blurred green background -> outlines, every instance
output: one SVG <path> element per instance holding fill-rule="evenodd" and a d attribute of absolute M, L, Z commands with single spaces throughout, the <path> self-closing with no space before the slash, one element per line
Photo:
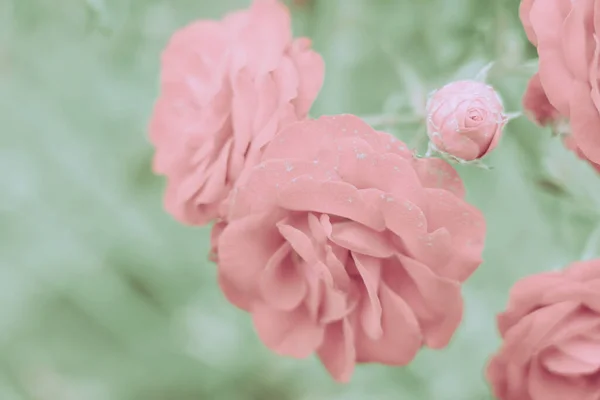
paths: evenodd
<path fill-rule="evenodd" d="M 409 367 L 359 366 L 350 385 L 335 385 L 316 359 L 300 360 L 280 358 L 263 347 L 252 330 L 250 318 L 226 302 L 215 283 L 215 268 L 207 259 L 209 230 L 180 226 L 162 210 L 163 179 L 150 173 L 152 150 L 146 138 L 146 126 L 156 95 L 160 52 L 173 31 L 196 18 L 220 18 L 225 12 L 249 5 L 249 0 L 0 0 L 0 400 L 189 400 L 193 399 L 244 400 L 413 400 L 491 400 L 483 372 L 487 359 L 499 344 L 494 315 L 504 307 L 509 287 L 523 275 L 560 267 L 577 258 L 597 256 L 596 212 L 600 202 L 595 172 L 561 147 L 560 142 L 522 117 L 510 122 L 500 146 L 486 162 L 495 169 L 459 168 L 468 188 L 469 199 L 484 211 L 489 225 L 484 263 L 465 286 L 466 316 L 450 347 L 442 351 L 424 350 Z M 527 80 L 535 70 L 535 50 L 528 45 L 518 21 L 518 0 L 312 0 L 291 3 L 296 34 L 310 36 L 327 63 L 326 84 L 311 114 L 355 113 L 361 115 L 412 112 L 409 106 L 430 90 L 458 77 L 469 78 L 490 61 L 496 61 L 488 77 L 502 94 L 508 111 L 518 111 Z M 391 130 L 410 143 L 418 143 L 419 126 L 406 124 Z"/>

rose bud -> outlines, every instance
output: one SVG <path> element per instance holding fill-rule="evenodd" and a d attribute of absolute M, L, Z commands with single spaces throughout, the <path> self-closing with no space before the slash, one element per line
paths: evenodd
<path fill-rule="evenodd" d="M 429 99 L 426 107 L 427 115 L 427 129 L 431 148 L 439 152 L 461 161 L 474 161 L 483 157 L 496 147 L 502 134 L 502 130 L 508 119 L 504 112 L 502 101 L 498 95 L 492 87 L 482 82 L 467 80 L 451 82 L 433 93 Z"/>

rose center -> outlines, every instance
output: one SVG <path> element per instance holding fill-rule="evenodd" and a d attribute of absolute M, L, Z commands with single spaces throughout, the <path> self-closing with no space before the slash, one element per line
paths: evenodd
<path fill-rule="evenodd" d="M 483 118 L 480 113 L 474 110 L 469 113 L 469 117 L 472 121 L 476 122 L 480 122 L 484 119 Z"/>

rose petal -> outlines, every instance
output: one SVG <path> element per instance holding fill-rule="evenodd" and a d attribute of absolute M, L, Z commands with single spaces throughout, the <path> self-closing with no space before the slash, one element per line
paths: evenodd
<path fill-rule="evenodd" d="M 379 339 L 383 334 L 381 322 L 382 314 L 382 307 L 379 298 L 378 290 L 381 272 L 381 268 L 380 261 L 375 258 L 359 254 L 352 253 L 352 257 L 364 284 L 368 300 L 364 298 L 362 311 L 360 314 L 360 321 L 362 327 L 369 338 L 375 340 Z"/>
<path fill-rule="evenodd" d="M 463 183 L 455 169 L 445 161 L 439 158 L 417 158 L 413 163 L 423 186 L 427 188 L 438 188 L 448 190 L 456 195 L 457 197 L 464 198 L 465 194 L 465 189 Z"/>
<path fill-rule="evenodd" d="M 557 327 L 566 317 L 575 312 L 579 305 L 577 302 L 564 302 L 542 308 L 526 316 L 517 324 L 507 331 L 504 337 L 505 341 L 503 351 L 510 355 L 513 362 L 521 364 L 526 363 L 532 356 L 537 351 L 547 345 L 547 340 L 550 336 L 553 329 Z"/>
<path fill-rule="evenodd" d="M 463 304 L 459 283 L 436 275 L 428 268 L 417 261 L 397 253 L 399 260 L 418 290 L 427 307 L 431 311 L 432 319 L 426 315 L 422 316 L 417 314 L 427 346 L 436 349 L 446 347 L 462 320 Z M 409 297 L 403 296 L 407 303 L 411 304 Z"/>
<path fill-rule="evenodd" d="M 561 351 L 565 354 L 587 363 L 594 364 L 596 368 L 600 368 L 600 342 L 592 341 L 580 338 L 582 339 L 572 339 L 558 346 Z"/>
<path fill-rule="evenodd" d="M 593 57 L 595 45 L 594 40 L 589 33 L 589 27 L 592 23 L 591 18 L 593 14 L 594 0 L 579 0 L 566 17 L 562 25 L 562 31 L 561 40 L 565 63 L 573 77 L 580 81 L 585 81 L 589 78 L 588 70 Z"/>
<path fill-rule="evenodd" d="M 290 257 L 291 249 L 290 244 L 286 242 L 277 250 L 269 260 L 260 279 L 259 284 L 262 296 L 266 303 L 276 309 L 287 311 L 294 309 L 302 302 L 307 291 L 307 286 L 305 280 L 298 272 Z"/>
<path fill-rule="evenodd" d="M 298 95 L 293 101 L 296 107 L 297 116 L 301 118 L 306 116 L 311 106 L 318 94 L 322 86 L 325 72 L 325 64 L 321 56 L 317 53 L 313 51 L 309 51 L 311 43 L 309 39 L 305 38 L 300 38 L 293 43 L 290 55 L 299 73 Z"/>
<path fill-rule="evenodd" d="M 387 236 L 373 230 L 363 225 L 349 221 L 334 224 L 330 238 L 332 242 L 351 251 L 374 257 L 386 258 L 394 255 L 394 246 L 388 241 Z"/>
<path fill-rule="evenodd" d="M 533 399 L 556 400 L 574 399 L 589 400 L 594 400 L 598 396 L 594 392 L 594 388 L 589 386 L 573 384 L 570 380 L 550 373 L 544 369 L 542 365 L 538 362 L 533 362 L 530 369 L 529 385 L 529 393 Z"/>
<path fill-rule="evenodd" d="M 319 357 L 331 375 L 339 382 L 345 383 L 349 382 L 354 369 L 356 355 L 354 345 L 354 336 L 352 328 L 348 320 L 344 320 L 331 324 L 326 328 L 324 340 L 318 350 Z"/>
<path fill-rule="evenodd" d="M 273 254 L 282 246 L 283 239 L 274 225 L 279 216 L 271 214 L 255 214 L 232 222 L 224 229 L 220 237 L 218 249 L 219 257 L 219 272 L 236 287 L 243 291 L 251 290 L 254 282 L 266 266 Z"/>
<path fill-rule="evenodd" d="M 343 217 L 363 224 L 375 230 L 383 230 L 384 226 L 383 219 L 374 206 L 363 201 L 358 190 L 353 186 L 344 182 L 315 182 L 307 177 L 303 177 L 284 187 L 279 192 L 279 205 L 289 210 L 310 211 Z"/>
<path fill-rule="evenodd" d="M 321 345 L 324 335 L 324 329 L 312 320 L 305 309 L 301 307 L 293 311 L 287 311 L 277 310 L 270 307 L 263 303 L 257 302 L 252 307 L 252 314 L 254 325 L 259 336 L 263 343 L 273 351 L 280 355 L 298 358 L 306 358 Z"/>
<path fill-rule="evenodd" d="M 462 281 L 466 280 L 481 263 L 481 255 L 483 248 L 486 228 L 484 217 L 478 209 L 458 198 L 449 192 L 438 189 L 426 189 L 429 201 L 428 215 L 429 231 L 436 230 L 442 228 L 447 229 L 452 239 L 453 256 L 444 267 L 436 273 L 451 279 Z"/>
<path fill-rule="evenodd" d="M 537 0 L 522 0 L 520 4 L 519 11 L 519 15 L 526 34 L 529 40 L 533 45 L 537 45 L 537 40 L 535 32 L 530 21 L 530 13 L 534 3 Z"/>
<path fill-rule="evenodd" d="M 415 357 L 422 344 L 422 338 L 417 320 L 410 308 L 402 298 L 392 292 L 386 285 L 382 285 L 379 292 L 382 309 L 382 324 L 383 336 L 377 340 L 372 340 L 363 335 L 358 335 L 356 340 L 357 362 L 377 362 L 388 365 L 406 365 Z"/>
<path fill-rule="evenodd" d="M 576 377 L 582 375 L 587 375 L 595 373 L 600 369 L 600 365 L 591 364 L 563 352 L 559 351 L 555 351 L 542 358 L 542 363 L 551 373 L 561 375 L 566 377 L 571 376 Z"/>
<path fill-rule="evenodd" d="M 509 303 L 506 311 L 498 316 L 498 325 L 501 335 L 505 335 L 506 331 L 514 325 L 521 319 L 535 309 L 543 305 L 542 303 L 543 295 L 552 291 L 563 283 L 560 274 L 556 272 L 549 272 L 526 277 L 516 282 L 510 290 Z"/>
<path fill-rule="evenodd" d="M 571 104 L 571 126 L 572 132 L 578 146 L 587 158 L 594 163 L 600 163 L 600 135 L 596 134 L 600 131 L 600 115 L 590 98 L 590 88 L 588 84 L 576 81 L 571 85 L 572 89 Z"/>

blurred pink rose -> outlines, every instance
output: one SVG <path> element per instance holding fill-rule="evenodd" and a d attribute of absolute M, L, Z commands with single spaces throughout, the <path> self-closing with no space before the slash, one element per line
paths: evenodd
<path fill-rule="evenodd" d="M 564 119 L 556 109 L 550 104 L 542 86 L 538 74 L 535 74 L 531 79 L 526 90 L 523 100 L 523 105 L 532 120 L 541 126 L 551 125 L 557 131 L 563 130 Z M 578 146 L 574 137 L 567 128 L 565 132 L 556 132 L 563 136 L 563 143 L 567 149 L 571 150 L 581 159 L 588 162 L 596 171 L 600 172 L 600 164 L 595 163 L 589 159 L 581 150 Z"/>
<path fill-rule="evenodd" d="M 433 93 L 427 104 L 427 126 L 429 138 L 438 150 L 461 160 L 470 161 L 478 159 L 486 155 L 495 148 L 501 137 L 503 128 L 507 121 L 506 117 L 503 113 L 502 101 L 492 87 L 481 82 L 464 80 L 450 83 Z"/>
<path fill-rule="evenodd" d="M 150 123 L 150 138 L 156 149 L 154 171 L 167 176 L 165 208 L 183 223 L 202 225 L 216 218 L 223 201 L 244 169 L 252 166 L 259 160 L 262 149 L 282 127 L 297 120 L 305 118 L 322 85 L 325 66 L 320 56 L 310 49 L 310 41 L 305 38 L 292 40 L 289 11 L 277 0 L 255 0 L 250 9 L 228 15 L 221 21 L 198 21 L 176 32 L 171 39 L 162 56 L 161 91 Z"/>
<path fill-rule="evenodd" d="M 391 365 L 405 365 L 413 359 L 421 347 L 441 348 L 447 345 L 461 320 L 463 307 L 460 284 L 480 265 L 485 233 L 485 222 L 481 212 L 463 200 L 464 188 L 456 171 L 442 159 L 416 159 L 404 144 L 387 134 L 375 131 L 356 116 L 342 115 L 295 123 L 284 130 L 266 149 L 261 163 L 252 170 L 244 184 L 232 193 L 227 225 L 218 240 L 220 285 L 231 302 L 252 314 L 255 327 L 262 341 L 277 354 L 303 358 L 315 351 L 335 380 L 348 381 L 356 363 L 381 363 Z"/>
<path fill-rule="evenodd" d="M 537 47 L 539 58 L 539 79 L 550 103 L 562 115 L 570 119 L 572 133 L 577 146 L 588 159 L 595 163 L 600 163 L 600 93 L 598 89 L 598 80 L 600 48 L 597 37 L 600 32 L 600 2 L 592 0 L 523 0 L 521 3 L 520 16 L 529 40 Z"/>
<path fill-rule="evenodd" d="M 540 81 L 539 75 L 535 74 L 530 80 L 526 89 L 523 99 L 523 106 L 526 112 L 532 120 L 542 127 L 553 123 L 560 118 L 560 114 L 549 101 L 543 88 Z"/>
<path fill-rule="evenodd" d="M 544 273 L 528 277 L 516 283 L 511 291 L 507 310 L 498 316 L 498 324 L 504 343 L 489 365 L 487 375 L 498 400 L 600 400 L 600 259 L 590 261 L 574 263 L 564 271 Z"/>

